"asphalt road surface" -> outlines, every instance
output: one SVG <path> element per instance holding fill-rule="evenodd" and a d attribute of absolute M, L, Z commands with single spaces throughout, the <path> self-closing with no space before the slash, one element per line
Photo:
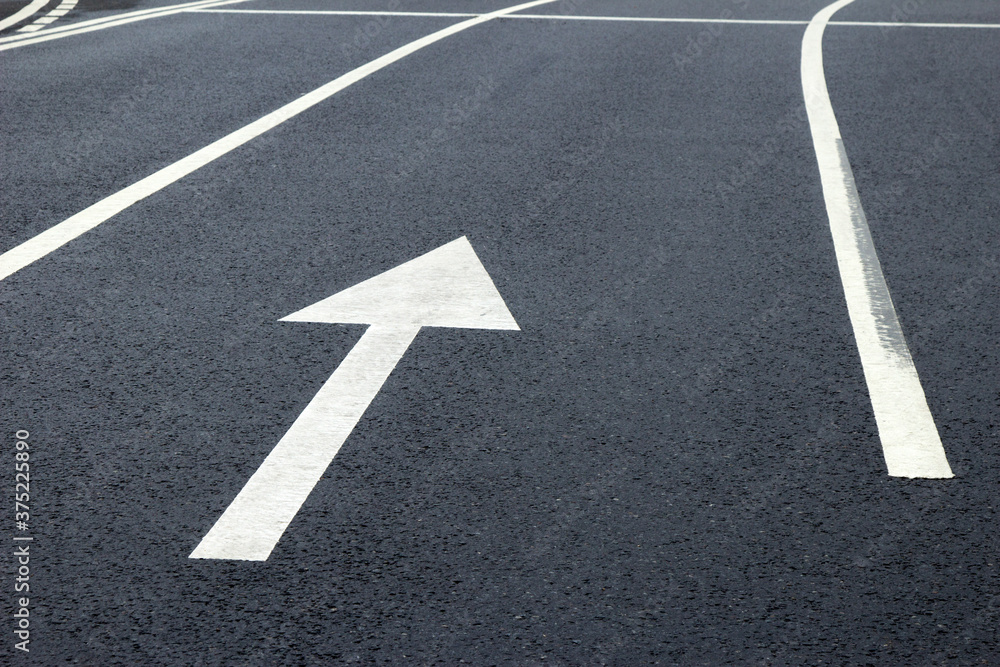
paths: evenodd
<path fill-rule="evenodd" d="M 14 665 L 324 665 L 343 664 L 606 665 L 1000 665 L 1000 7 L 990 0 L 857 0 L 819 18 L 830 0 L 559 0 L 514 10 L 516 0 L 256 0 L 218 2 L 51 0 L 0 33 L 2 245 L 0 403 L 4 615 L 0 663 Z M 836 192 L 855 192 L 843 210 L 857 240 L 869 229 L 880 263 L 861 265 L 860 302 L 884 281 L 892 302 L 853 311 L 849 259 L 834 243 Z M 807 28 L 822 34 L 822 74 L 847 156 L 823 172 L 821 100 L 805 94 Z M 889 474 L 892 415 L 938 444 L 942 474 Z M 905 338 L 897 365 L 863 359 L 865 316 L 877 327 L 876 349 L 896 319 Z M 877 377 L 885 369 L 913 380 L 920 400 L 900 399 L 891 381 L 883 421 Z M 0 2 L 0 22 L 29 5 Z"/>

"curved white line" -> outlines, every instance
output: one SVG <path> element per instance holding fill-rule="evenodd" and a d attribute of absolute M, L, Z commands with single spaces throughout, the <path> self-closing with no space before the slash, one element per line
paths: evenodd
<path fill-rule="evenodd" d="M 5 29 L 22 21 L 41 10 L 47 4 L 49 0 L 31 0 L 33 1 L 14 14 L 0 21 L 0 30 Z"/>
<path fill-rule="evenodd" d="M 556 1 L 554 0 L 534 0 L 530 2 L 488 13 L 455 24 L 407 44 L 347 73 L 170 165 L 96 203 L 12 249 L 0 255 L 0 281 L 97 226 L 128 207 L 155 193 L 198 169 L 381 69 L 411 54 L 444 38 L 512 12 Z"/>
<path fill-rule="evenodd" d="M 806 29 L 802 45 L 801 74 L 806 107 L 821 178 L 824 197 L 849 312 L 877 424 L 889 475 L 914 478 L 949 478 L 953 476 L 896 314 L 873 243 L 827 89 L 822 56 L 822 37 L 830 16 L 854 0 L 839 0 L 817 13 Z"/>

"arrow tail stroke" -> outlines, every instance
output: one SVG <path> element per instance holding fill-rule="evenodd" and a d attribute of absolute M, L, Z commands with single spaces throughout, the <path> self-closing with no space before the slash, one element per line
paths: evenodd
<path fill-rule="evenodd" d="M 375 325 L 370 327 L 300 415 L 205 537 L 200 542 L 190 557 L 208 559 L 266 560 L 286 529 L 332 461 L 419 331 L 420 327 Z"/>

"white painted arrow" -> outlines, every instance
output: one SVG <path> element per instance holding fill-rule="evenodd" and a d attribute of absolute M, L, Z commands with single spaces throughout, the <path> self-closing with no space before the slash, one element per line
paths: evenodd
<path fill-rule="evenodd" d="M 280 538 L 422 326 L 511 330 L 520 330 L 468 240 L 463 237 L 288 316 L 280 321 L 371 324 L 366 332 L 286 433 L 189 557 L 213 559 L 266 560 Z"/>

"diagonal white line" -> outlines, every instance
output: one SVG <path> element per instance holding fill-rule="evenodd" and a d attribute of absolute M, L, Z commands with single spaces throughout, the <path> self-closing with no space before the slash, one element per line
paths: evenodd
<path fill-rule="evenodd" d="M 372 325 L 325 383 L 190 555 L 194 559 L 227 559 L 257 561 L 266 560 L 357 424 L 419 331 L 420 325 L 400 326 Z"/>
<path fill-rule="evenodd" d="M 377 71 L 411 54 L 444 38 L 512 12 L 549 3 L 556 0 L 535 0 L 529 2 L 478 16 L 452 25 L 405 45 L 345 74 L 203 148 L 100 201 L 14 248 L 0 255 L 0 280 L 5 279 L 15 272 L 41 258 L 97 226 L 137 202 L 153 194 L 258 136 L 279 125 Z"/>

